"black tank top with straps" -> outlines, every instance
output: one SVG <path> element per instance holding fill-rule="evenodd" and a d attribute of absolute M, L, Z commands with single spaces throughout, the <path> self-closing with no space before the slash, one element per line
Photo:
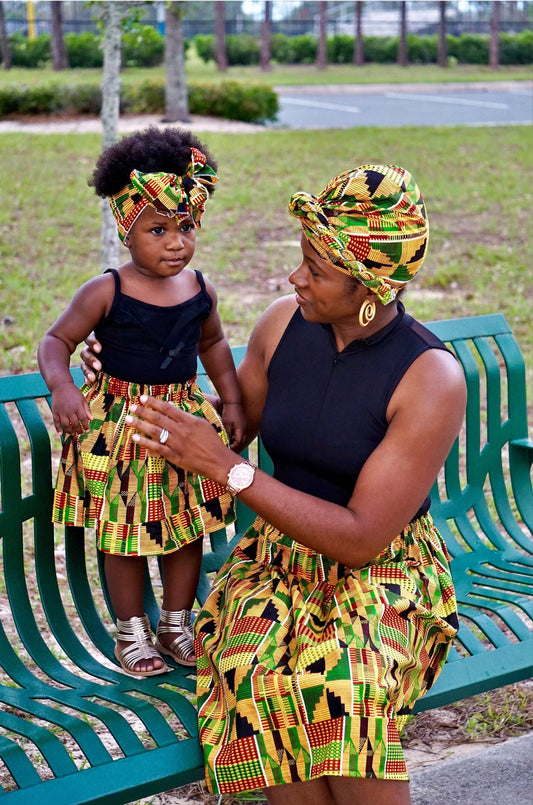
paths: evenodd
<path fill-rule="evenodd" d="M 95 327 L 95 334 L 102 345 L 101 360 L 104 371 L 121 380 L 146 384 L 184 383 L 196 374 L 198 350 L 202 324 L 212 310 L 212 300 L 206 289 L 203 276 L 199 271 L 195 271 L 200 290 L 196 295 L 177 305 L 166 307 L 158 306 L 125 295 L 121 291 L 119 273 L 114 269 L 108 269 L 113 275 L 115 283 L 115 294 L 110 313 Z"/>
<path fill-rule="evenodd" d="M 343 506 L 347 505 L 362 466 L 385 435 L 387 428 L 386 410 L 394 390 L 413 361 L 427 349 L 447 349 L 439 339 L 405 312 L 403 305 L 399 302 L 397 316 L 387 326 L 368 338 L 355 340 L 338 353 L 331 326 L 305 321 L 298 309 L 289 323 L 271 360 L 268 372 L 268 392 L 261 425 L 261 433 L 264 444 L 273 461 L 275 477 L 292 487 Z M 430 501 L 428 497 L 413 518 L 428 512 Z M 376 506 L 386 505 L 387 492 L 384 488 L 382 499 L 376 501 Z"/>

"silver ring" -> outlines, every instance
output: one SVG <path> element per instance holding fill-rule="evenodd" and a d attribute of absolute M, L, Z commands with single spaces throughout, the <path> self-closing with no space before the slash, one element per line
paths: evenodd
<path fill-rule="evenodd" d="M 160 444 L 165 444 L 167 441 L 169 436 L 169 432 L 166 428 L 162 428 L 159 439 Z"/>

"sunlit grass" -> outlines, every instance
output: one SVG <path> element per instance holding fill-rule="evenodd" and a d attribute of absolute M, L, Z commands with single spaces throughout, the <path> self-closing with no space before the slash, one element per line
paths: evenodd
<path fill-rule="evenodd" d="M 424 194 L 431 221 L 430 251 L 425 266 L 406 299 L 411 313 L 426 320 L 502 311 L 515 332 L 529 367 L 530 400 L 533 375 L 533 333 L 531 328 L 533 231 L 524 215 L 531 205 L 532 152 L 530 130 L 526 127 L 465 128 L 363 128 L 323 131 L 271 131 L 254 134 L 207 133 L 202 137 L 217 157 L 221 181 L 206 213 L 193 264 L 211 277 L 219 292 L 221 311 L 233 344 L 244 343 L 260 311 L 279 294 L 289 290 L 286 277 L 298 260 L 299 224 L 287 214 L 287 200 L 298 188 L 317 193 L 333 175 L 351 166 L 376 161 L 404 165 L 413 172 Z M 36 369 L 35 351 L 40 337 L 80 284 L 100 270 L 100 203 L 87 183 L 100 148 L 99 135 L 15 134 L 0 134 L 3 170 L 2 203 L 0 210 L 0 328 L 3 349 L 0 354 L 0 371 L 18 372 Z"/>

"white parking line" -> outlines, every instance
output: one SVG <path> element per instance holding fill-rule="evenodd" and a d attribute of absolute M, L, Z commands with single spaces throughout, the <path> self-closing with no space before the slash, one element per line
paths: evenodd
<path fill-rule="evenodd" d="M 347 112 L 360 113 L 360 108 L 356 107 L 315 101 L 285 97 L 281 100 L 283 104 L 290 104 L 308 107 L 309 108 L 315 108 Z"/>
<path fill-rule="evenodd" d="M 475 100 L 469 100 L 462 98 L 454 98 L 447 96 L 403 93 L 387 92 L 384 97 L 395 99 L 403 99 L 414 100 L 422 102 L 427 101 L 446 104 L 473 106 L 496 109 L 507 109 L 508 105 L 503 103 Z"/>

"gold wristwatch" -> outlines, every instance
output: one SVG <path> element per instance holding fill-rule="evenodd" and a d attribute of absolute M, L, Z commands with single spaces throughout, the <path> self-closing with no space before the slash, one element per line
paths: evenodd
<path fill-rule="evenodd" d="M 256 467 L 252 462 L 246 460 L 236 464 L 229 470 L 226 488 L 227 491 L 236 496 L 251 485 L 254 479 Z"/>

